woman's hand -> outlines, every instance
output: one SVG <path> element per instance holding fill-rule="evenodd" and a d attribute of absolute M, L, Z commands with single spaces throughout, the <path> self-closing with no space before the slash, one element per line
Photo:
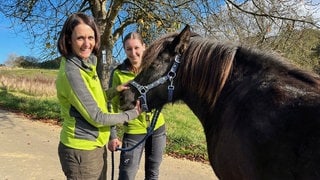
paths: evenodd
<path fill-rule="evenodd" d="M 140 105 L 140 101 L 138 99 L 136 102 L 135 108 L 138 114 L 141 114 L 143 111 Z"/>
<path fill-rule="evenodd" d="M 123 92 L 121 91 L 126 90 L 130 88 L 128 85 L 128 83 L 124 83 L 124 84 L 119 85 L 116 87 L 116 91 L 119 92 Z"/>
<path fill-rule="evenodd" d="M 108 143 L 108 147 L 109 151 L 112 151 L 110 152 L 116 151 L 118 147 L 121 147 L 122 143 L 118 138 L 117 138 L 110 140 Z"/>

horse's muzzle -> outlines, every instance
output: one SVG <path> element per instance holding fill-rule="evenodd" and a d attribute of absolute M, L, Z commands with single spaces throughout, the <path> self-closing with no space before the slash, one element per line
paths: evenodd
<path fill-rule="evenodd" d="M 120 109 L 124 111 L 126 110 L 133 109 L 135 107 L 135 103 L 136 101 L 134 97 L 134 93 L 133 93 L 129 90 L 124 90 L 120 95 L 120 100 L 119 98 L 120 104 Z"/>

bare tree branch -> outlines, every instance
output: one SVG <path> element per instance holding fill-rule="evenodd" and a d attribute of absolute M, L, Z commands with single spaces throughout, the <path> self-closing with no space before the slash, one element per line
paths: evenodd
<path fill-rule="evenodd" d="M 242 8 L 238 5 L 232 1 L 230 0 L 226 0 L 226 2 L 227 2 L 239 10 L 247 14 L 249 14 L 255 16 L 267 17 L 279 19 L 291 21 L 295 21 L 305 23 L 307 23 L 314 26 L 318 28 L 320 28 L 320 26 L 315 23 L 316 22 L 306 20 L 304 19 L 298 19 L 286 17 L 281 16 L 277 16 L 267 13 L 257 13 L 249 11 L 246 10 Z"/>

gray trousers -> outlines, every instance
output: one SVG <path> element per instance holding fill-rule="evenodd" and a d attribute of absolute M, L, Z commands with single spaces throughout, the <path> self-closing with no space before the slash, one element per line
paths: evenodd
<path fill-rule="evenodd" d="M 140 161 L 144 149 L 145 151 L 145 180 L 157 180 L 159 177 L 159 170 L 166 144 L 166 134 L 165 125 L 164 125 L 154 131 L 152 135 L 147 138 L 145 142 L 141 144 L 136 148 L 131 151 L 122 151 L 120 157 L 119 176 L 119 180 L 134 180 L 139 167 Z M 124 134 L 122 148 L 129 148 L 133 146 L 137 143 L 144 138 L 145 134 L 138 135 L 128 134 Z"/>
<path fill-rule="evenodd" d="M 58 149 L 58 152 L 62 169 L 67 179 L 68 180 L 105 180 L 107 171 L 106 170 L 107 163 L 106 162 L 106 156 L 107 154 L 106 147 L 97 148 L 93 150 L 81 150 L 70 148 L 64 145 L 60 141 Z"/>

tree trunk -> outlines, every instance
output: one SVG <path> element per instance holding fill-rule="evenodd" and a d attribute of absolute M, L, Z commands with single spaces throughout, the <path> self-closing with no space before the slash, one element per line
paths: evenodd
<path fill-rule="evenodd" d="M 102 85 L 104 89 L 108 89 L 108 83 L 110 75 L 110 70 L 112 59 L 112 51 L 114 43 L 113 41 L 111 28 L 113 24 L 111 24 L 110 20 L 107 19 L 106 4 L 106 0 L 89 0 L 90 5 L 93 16 L 94 16 L 101 33 L 101 43 L 99 53 L 97 57 L 98 58 L 97 71 Z"/>
<path fill-rule="evenodd" d="M 108 48 L 103 49 L 102 47 L 98 56 L 98 62 L 97 69 L 98 75 L 100 79 L 102 85 L 104 89 L 108 89 L 109 80 L 110 78 L 110 74 L 112 70 L 111 68 L 112 60 L 112 50 L 110 50 L 110 47 Z"/>

